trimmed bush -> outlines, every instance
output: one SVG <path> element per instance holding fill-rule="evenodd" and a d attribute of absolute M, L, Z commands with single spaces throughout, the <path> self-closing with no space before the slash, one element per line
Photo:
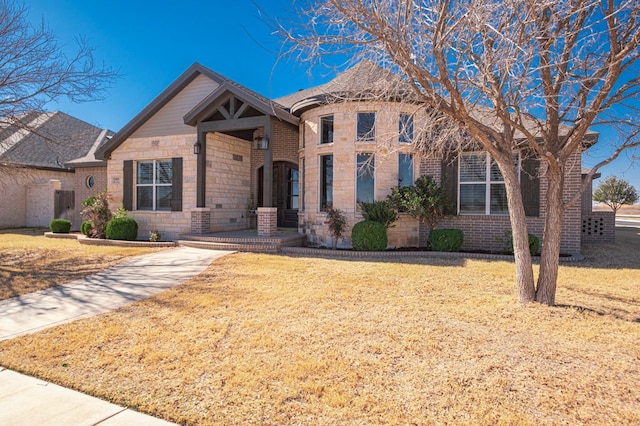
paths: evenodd
<path fill-rule="evenodd" d="M 352 245 L 354 250 L 369 251 L 382 251 L 386 249 L 388 241 L 386 229 L 384 225 L 378 222 L 365 220 L 361 222 L 356 223 L 352 230 Z"/>
<path fill-rule="evenodd" d="M 72 225 L 71 221 L 64 219 L 55 219 L 50 222 L 50 228 L 51 232 L 56 233 L 69 233 Z"/>
<path fill-rule="evenodd" d="M 119 217 L 121 218 L 116 218 L 109 221 L 106 227 L 106 235 L 108 239 L 117 240 L 124 240 L 131 241 L 137 239 L 138 228 L 138 224 L 133 218 L 125 217 Z"/>
<path fill-rule="evenodd" d="M 392 203 L 387 200 L 382 201 L 374 201 L 369 203 L 365 202 L 359 204 L 362 212 L 363 218 L 366 220 L 375 221 L 383 224 L 387 229 L 394 226 L 393 224 L 398 218 L 397 213 Z"/>
<path fill-rule="evenodd" d="M 90 236 L 91 234 L 92 229 L 92 225 L 91 221 L 83 221 L 80 229 L 82 234 L 86 236 Z"/>
<path fill-rule="evenodd" d="M 454 252 L 460 251 L 463 241 L 463 232 L 459 229 L 435 229 L 430 232 L 429 237 L 429 242 L 430 246 L 433 251 Z"/>

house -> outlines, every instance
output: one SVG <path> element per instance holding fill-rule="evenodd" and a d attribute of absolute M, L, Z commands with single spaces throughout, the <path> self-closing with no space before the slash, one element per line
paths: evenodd
<path fill-rule="evenodd" d="M 92 152 L 113 133 L 97 127 L 61 112 L 37 112 L 33 111 L 14 118 L 5 118 L 0 131 L 0 181 L 3 187 L 3 195 L 0 199 L 0 228 L 29 226 L 34 227 L 48 227 L 51 220 L 55 218 L 65 218 L 72 221 L 74 229 L 79 229 L 81 221 L 80 214 L 82 196 L 93 195 L 98 188 L 106 189 L 106 163 L 92 158 Z M 81 156 L 87 161 L 82 164 L 73 161 Z M 90 164 L 98 168 L 82 168 Z"/>
<path fill-rule="evenodd" d="M 424 111 L 396 81 L 375 71 L 373 64 L 364 62 L 341 74 L 328 83 L 272 101 L 199 64 L 194 64 L 109 140 L 96 150 L 96 158 L 107 162 L 107 186 L 116 205 L 122 204 L 138 222 L 142 234 L 157 228 L 165 238 L 176 239 L 185 234 L 198 234 L 247 229 L 251 224 L 250 211 L 259 206 L 258 232 L 273 232 L 276 227 L 297 229 L 313 245 L 331 245 L 325 211 L 332 206 L 345 212 L 350 226 L 363 219 L 358 207 L 358 202 L 384 199 L 394 186 L 412 183 L 419 175 L 428 174 L 440 181 L 444 175 L 458 214 L 444 218 L 440 226 L 463 229 L 465 237 L 464 249 L 497 249 L 496 239 L 510 229 L 503 183 L 492 168 L 490 158 L 484 152 L 468 152 L 451 159 L 421 156 L 413 144 L 413 125 L 423 118 Z M 538 178 L 538 161 L 517 155 L 519 163 L 530 232 L 542 237 L 545 197 L 545 178 Z M 390 229 L 390 243 L 397 246 L 419 246 L 425 243 L 428 230 L 406 215 L 402 215 L 395 227 Z M 581 244 L 582 210 L 579 203 L 565 213 L 561 251 L 578 254 Z M 581 185 L 580 155 L 576 155 L 565 179 L 568 194 L 575 192 Z M 365 87 L 369 95 L 356 101 L 347 101 L 343 95 Z M 375 96 L 390 86 L 396 85 L 395 96 Z M 469 180 L 470 175 L 483 177 L 481 181 Z M 340 244 L 350 246 L 348 235 Z"/>

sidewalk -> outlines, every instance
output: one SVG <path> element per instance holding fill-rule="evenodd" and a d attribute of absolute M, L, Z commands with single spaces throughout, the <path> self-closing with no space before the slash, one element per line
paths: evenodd
<path fill-rule="evenodd" d="M 74 320 L 99 314 L 151 296 L 180 284 L 203 272 L 212 261 L 232 252 L 181 247 L 129 259 L 98 274 L 60 286 L 6 300 L 0 302 L 0 340 L 5 340 Z M 37 379 L 0 368 L 0 424 L 23 425 L 39 424 L 44 425 L 166 425 L 170 423 Z"/>

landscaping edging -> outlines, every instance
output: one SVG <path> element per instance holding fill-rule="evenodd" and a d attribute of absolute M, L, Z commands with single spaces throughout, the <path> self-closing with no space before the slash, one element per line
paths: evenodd
<path fill-rule="evenodd" d="M 45 237 L 49 238 L 66 239 L 76 239 L 82 234 L 72 233 L 56 233 L 48 231 L 44 233 Z"/>
<path fill-rule="evenodd" d="M 305 247 L 282 247 L 281 251 L 283 254 L 300 255 L 306 255 L 330 258 L 387 258 L 391 259 L 404 258 L 426 258 L 430 257 L 449 258 L 478 259 L 515 261 L 513 255 L 482 253 L 458 252 L 415 251 L 384 251 L 376 252 L 340 250 L 335 250 Z M 572 254 L 574 255 L 561 257 L 559 262 L 576 262 L 585 260 L 583 254 Z M 539 261 L 540 256 L 533 256 L 533 262 Z"/>
<path fill-rule="evenodd" d="M 440 258 L 473 259 L 498 260 L 514 261 L 514 255 L 483 253 L 459 252 L 413 251 L 366 251 L 336 250 L 308 247 L 293 247 L 281 246 L 280 253 L 287 255 L 294 255 L 313 256 L 327 258 L 343 258 L 360 259 L 367 258 L 380 259 L 425 258 L 435 257 Z M 182 245 L 207 249 L 210 243 L 193 241 L 159 242 L 114 240 L 89 238 L 81 234 L 66 234 L 46 232 L 45 236 L 49 238 L 76 238 L 80 244 L 93 245 L 132 247 L 174 247 Z M 585 260 L 583 254 L 574 254 L 570 256 L 564 256 L 559 259 L 561 263 L 577 262 Z M 236 251 L 243 251 L 241 245 L 234 245 L 228 249 Z M 539 262 L 540 256 L 533 256 L 533 262 Z M 261 250 L 248 250 L 255 252 Z"/>
<path fill-rule="evenodd" d="M 161 242 L 139 241 L 112 240 L 106 239 L 89 238 L 83 235 L 78 237 L 78 242 L 85 245 L 104 246 L 138 247 L 149 247 L 158 248 L 171 247 L 175 247 L 178 245 L 174 242 Z"/>

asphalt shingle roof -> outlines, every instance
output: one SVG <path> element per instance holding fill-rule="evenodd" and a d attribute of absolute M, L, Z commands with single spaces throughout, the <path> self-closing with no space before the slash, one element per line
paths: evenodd
<path fill-rule="evenodd" d="M 7 126 L 0 131 L 0 163 L 25 166 L 66 169 L 65 162 L 87 155 L 103 130 L 97 127 L 62 112 L 54 112 L 52 113 L 30 113 L 20 118 L 19 123 Z"/>

